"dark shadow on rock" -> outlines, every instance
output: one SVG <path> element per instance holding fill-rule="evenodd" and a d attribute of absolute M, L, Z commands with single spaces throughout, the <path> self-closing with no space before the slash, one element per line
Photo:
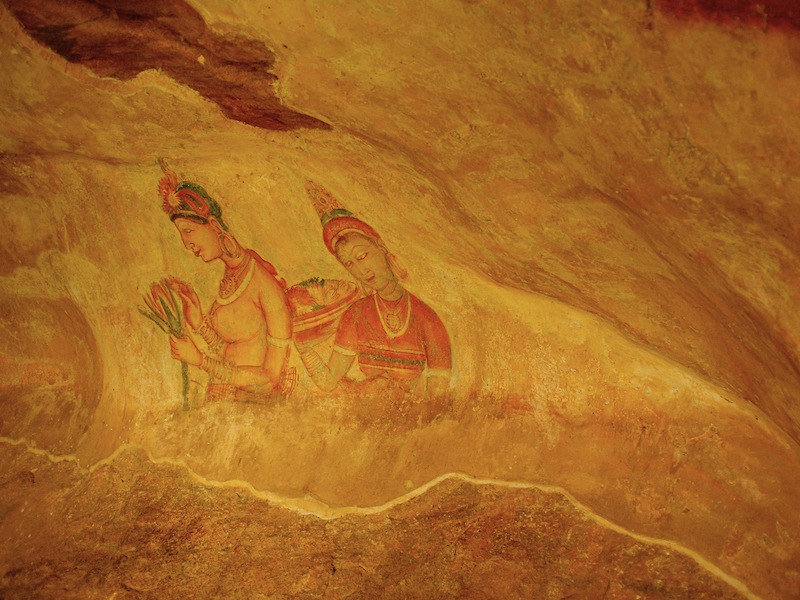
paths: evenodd
<path fill-rule="evenodd" d="M 69 61 L 86 66 L 99 76 L 127 80 L 148 69 L 159 69 L 180 83 L 190 87 L 218 105 L 227 117 L 264 129 L 289 130 L 300 128 L 329 128 L 328 124 L 283 106 L 273 92 L 273 85 L 277 78 L 271 71 L 275 55 L 260 41 L 230 34 L 220 35 L 209 29 L 200 14 L 183 0 L 143 0 L 136 2 L 117 0 L 4 0 L 6 5 L 30 35 Z"/>
<path fill-rule="evenodd" d="M 765 29 L 775 29 L 800 31 L 800 4 L 795 0 L 654 0 L 656 6 L 659 11 L 684 19 L 700 19 L 720 23 L 737 23 L 750 25 Z M 649 0 L 646 5 L 651 5 Z"/>

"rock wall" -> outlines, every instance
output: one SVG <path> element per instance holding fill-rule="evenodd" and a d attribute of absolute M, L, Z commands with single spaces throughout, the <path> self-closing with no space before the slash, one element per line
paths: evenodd
<path fill-rule="evenodd" d="M 0 240 L 0 432 L 4 457 L 2 587 L 9 593 L 55 596 L 63 583 L 71 593 L 179 593 L 187 586 L 235 596 L 233 578 L 252 593 L 343 597 L 352 594 L 403 596 L 403 580 L 414 597 L 600 596 L 789 598 L 800 594 L 799 548 L 800 332 L 800 230 L 797 223 L 800 42 L 793 27 L 760 27 L 745 21 L 689 19 L 666 3 L 499 2 L 273 3 L 203 0 L 130 10 L 116 2 L 73 2 L 67 11 L 9 1 L 0 7 L 3 230 Z M 171 358 L 167 338 L 138 311 L 150 282 L 171 274 L 193 283 L 208 306 L 223 272 L 188 253 L 160 204 L 161 163 L 203 186 L 219 203 L 235 237 L 273 263 L 287 282 L 350 276 L 322 245 L 320 222 L 304 190 L 309 179 L 321 183 L 376 230 L 409 271 L 408 289 L 433 307 L 448 329 L 454 352 L 449 414 L 426 426 L 409 420 L 385 404 L 343 389 L 323 393 L 310 382 L 295 352 L 289 360 L 301 375 L 291 397 L 262 404 L 203 402 L 202 372 L 191 370 L 191 410 L 182 410 L 180 364 Z M 257 576 L 258 561 L 278 561 L 275 552 L 262 554 L 248 528 L 297 549 L 288 562 L 306 573 L 274 580 Z M 258 557 L 237 576 L 192 549 L 203 541 L 224 552 L 223 529 Z M 106 46 L 118 39 L 140 43 L 137 59 Z M 41 496 L 58 508 L 49 516 L 29 508 Z M 52 534 L 69 547 L 61 557 L 47 553 Z M 119 506 L 136 479 L 139 503 Z M 126 539 L 143 518 L 147 525 L 141 539 Z M 99 534 L 107 545 L 88 549 L 86 537 Z M 186 498 L 183 515 L 164 494 Z M 74 504 L 84 517 L 76 524 L 66 517 Z M 442 534 L 420 538 L 419 522 Z M 565 576 L 579 560 L 583 575 Z M 97 568 L 75 572 L 81 559 Z M 244 526 L 240 512 L 259 514 Z M 107 573 L 127 564 L 110 583 Z"/>

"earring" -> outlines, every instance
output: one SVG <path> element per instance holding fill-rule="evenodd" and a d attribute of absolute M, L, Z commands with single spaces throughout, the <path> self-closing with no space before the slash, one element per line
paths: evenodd
<path fill-rule="evenodd" d="M 408 273 L 406 269 L 400 264 L 396 256 L 390 252 L 387 253 L 388 261 L 389 266 L 395 276 L 399 280 L 404 280 L 408 277 Z"/>
<path fill-rule="evenodd" d="M 241 248 L 234 238 L 229 233 L 222 231 L 218 235 L 220 246 L 224 254 L 231 258 L 239 258 L 241 255 Z"/>

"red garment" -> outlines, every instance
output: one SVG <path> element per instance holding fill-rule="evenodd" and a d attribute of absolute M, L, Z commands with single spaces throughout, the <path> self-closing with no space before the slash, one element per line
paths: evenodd
<path fill-rule="evenodd" d="M 449 337 L 441 320 L 432 309 L 416 297 L 406 292 L 404 297 L 391 305 L 406 304 L 400 314 L 404 322 L 409 310 L 407 330 L 395 337 L 384 326 L 378 311 L 378 299 L 376 295 L 365 297 L 352 304 L 342 317 L 334 344 L 335 349 L 345 354 L 356 356 L 361 370 L 369 377 L 386 376 L 396 380 L 411 380 L 419 376 L 423 371 L 440 370 L 449 371 L 452 363 Z"/>
<path fill-rule="evenodd" d="M 279 276 L 276 268 L 268 261 L 263 258 L 255 251 L 251 249 L 247 249 L 246 252 L 252 256 L 256 261 L 259 264 L 269 273 L 273 276 L 285 292 L 287 289 L 287 285 L 285 279 Z M 291 306 L 290 309 L 291 314 Z"/>

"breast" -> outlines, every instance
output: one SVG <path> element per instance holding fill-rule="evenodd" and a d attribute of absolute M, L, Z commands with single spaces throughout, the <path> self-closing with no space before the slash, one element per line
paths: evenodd
<path fill-rule="evenodd" d="M 245 295 L 224 306 L 216 303 L 212 306 L 211 319 L 215 328 L 224 341 L 229 344 L 234 344 L 254 340 L 262 340 L 266 344 L 266 322 L 260 307 Z"/>

